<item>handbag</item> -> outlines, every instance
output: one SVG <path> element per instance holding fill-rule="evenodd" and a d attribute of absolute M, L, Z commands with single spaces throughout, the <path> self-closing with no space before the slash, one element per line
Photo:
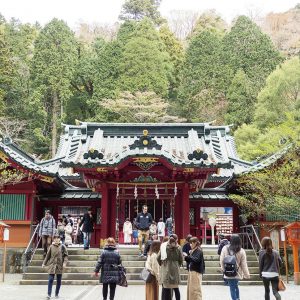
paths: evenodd
<path fill-rule="evenodd" d="M 286 285 L 281 277 L 280 270 L 279 262 L 277 257 L 275 257 L 278 270 L 279 277 L 278 286 L 278 291 L 285 291 L 286 289 Z"/>
<path fill-rule="evenodd" d="M 146 267 L 144 267 L 140 274 L 140 278 L 147 283 L 148 283 L 152 282 L 154 276 L 151 273 Z"/>
<path fill-rule="evenodd" d="M 126 275 L 126 269 L 121 265 L 119 265 L 118 268 L 118 272 L 119 278 L 118 285 L 122 286 L 123 287 L 128 287 L 128 285 Z"/>

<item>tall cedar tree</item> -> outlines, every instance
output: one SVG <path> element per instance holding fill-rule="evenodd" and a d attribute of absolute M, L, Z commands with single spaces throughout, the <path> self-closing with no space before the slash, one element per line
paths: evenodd
<path fill-rule="evenodd" d="M 123 47 L 122 55 L 120 60 L 119 69 L 119 90 L 122 91 L 137 92 L 152 91 L 161 96 L 167 96 L 169 87 L 169 79 L 172 73 L 172 66 L 169 55 L 164 49 L 158 33 L 153 24 L 149 19 L 144 19 L 138 23 L 136 28 Z"/>
<path fill-rule="evenodd" d="M 238 70 L 230 85 L 228 89 L 227 96 L 228 104 L 227 113 L 225 119 L 228 124 L 233 124 L 235 128 L 243 124 L 249 124 L 253 119 L 254 112 L 253 107 L 256 99 L 253 96 L 251 83 L 248 77 L 243 70 Z"/>
<path fill-rule="evenodd" d="M 224 64 L 228 64 L 235 74 L 240 69 L 244 71 L 251 81 L 254 88 L 255 96 L 256 97 L 258 92 L 264 85 L 266 77 L 273 71 L 281 60 L 280 54 L 275 48 L 270 38 L 260 30 L 260 28 L 246 16 L 239 16 L 234 25 L 229 32 L 225 36 L 223 40 L 223 60 Z"/>
<path fill-rule="evenodd" d="M 190 120 L 194 119 L 193 113 L 189 109 L 189 103 L 195 96 L 200 95 L 199 100 L 201 97 L 202 106 L 210 105 L 211 99 L 215 97 L 220 98 L 220 94 L 224 94 L 230 76 L 231 70 L 222 64 L 221 57 L 222 41 L 218 34 L 216 34 L 210 31 L 203 31 L 191 39 L 189 46 L 186 52 L 185 60 L 182 71 L 181 80 L 181 85 L 179 91 L 180 106 L 181 106 L 180 110 L 183 112 L 183 116 Z"/>
<path fill-rule="evenodd" d="M 180 71 L 183 65 L 184 55 L 184 51 L 183 46 L 180 42 L 170 30 L 167 25 L 163 25 L 159 31 L 160 38 L 163 42 L 164 50 L 168 53 L 170 57 L 170 61 L 172 65 L 172 71 L 170 80 L 169 97 L 171 99 L 177 99 L 178 88 L 180 84 Z"/>
<path fill-rule="evenodd" d="M 137 21 L 141 20 L 146 17 L 152 20 L 155 24 L 160 25 L 163 21 L 163 19 L 159 11 L 159 7 L 161 2 L 161 0 L 126 0 L 122 7 L 121 13 L 119 17 L 121 21 L 122 20 L 133 20 Z"/>
<path fill-rule="evenodd" d="M 71 81 L 73 77 L 75 67 L 77 58 L 77 47 L 75 38 L 73 33 L 64 21 L 53 19 L 50 23 L 46 24 L 36 39 L 32 67 L 32 73 L 35 92 L 32 103 L 39 106 L 32 110 L 33 114 L 37 109 L 47 111 L 40 114 L 44 117 L 40 122 L 40 130 L 35 130 L 41 134 L 51 137 L 51 152 L 53 157 L 55 155 L 58 136 L 59 125 L 62 120 L 64 108 L 71 95 Z"/>

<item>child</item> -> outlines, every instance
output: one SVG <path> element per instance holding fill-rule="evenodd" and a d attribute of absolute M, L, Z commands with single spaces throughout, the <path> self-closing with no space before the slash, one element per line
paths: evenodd
<path fill-rule="evenodd" d="M 123 227 L 124 239 L 124 243 L 130 245 L 131 243 L 132 228 L 132 224 L 129 219 L 130 218 L 126 218 L 126 222 L 125 220 Z"/>
<path fill-rule="evenodd" d="M 43 268 L 47 267 L 48 275 L 49 273 L 48 284 L 48 292 L 47 299 L 51 299 L 52 289 L 54 278 L 56 274 L 57 283 L 55 291 L 55 298 L 59 298 L 59 293 L 61 285 L 62 276 L 63 272 L 66 267 L 68 260 L 68 254 L 67 250 L 65 246 L 61 244 L 60 237 L 58 234 L 55 234 L 53 238 L 53 243 L 49 248 L 45 258 L 43 262 L 42 267 Z"/>
<path fill-rule="evenodd" d="M 65 244 L 67 247 L 72 245 L 72 236 L 73 228 L 70 223 L 66 220 L 65 221 Z"/>
<path fill-rule="evenodd" d="M 157 226 L 155 221 L 152 221 L 152 222 L 149 228 L 150 233 L 150 237 L 154 235 L 157 235 Z"/>
<path fill-rule="evenodd" d="M 158 224 L 157 223 L 158 237 L 161 242 L 162 242 L 162 241 L 165 236 L 165 223 L 164 223 L 162 218 L 160 218 Z"/>
<path fill-rule="evenodd" d="M 138 230 L 136 224 L 136 219 L 134 219 L 133 224 L 133 229 L 132 234 L 133 244 L 136 245 L 138 244 Z"/>

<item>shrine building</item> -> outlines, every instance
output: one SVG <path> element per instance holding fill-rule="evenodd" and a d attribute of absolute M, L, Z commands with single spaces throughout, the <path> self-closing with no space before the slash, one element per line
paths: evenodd
<path fill-rule="evenodd" d="M 122 227 L 127 216 L 132 222 L 145 203 L 156 222 L 161 218 L 173 217 L 175 230 L 182 241 L 188 233 L 203 238 L 206 227 L 208 244 L 211 242 L 210 228 L 205 219 L 208 214 L 214 216 L 217 222 L 216 229 L 217 233 L 228 233 L 239 232 L 239 209 L 229 198 L 229 185 L 234 175 L 247 171 L 253 165 L 238 158 L 234 141 L 228 126 L 213 126 L 208 123 L 173 123 L 153 124 L 93 123 L 81 122 L 77 125 L 64 125 L 55 157 L 49 160 L 40 161 L 22 150 L 9 138 L 4 138 L 0 145 L 0 158 L 14 168 L 25 174 L 21 182 L 6 185 L 2 188 L 0 196 L 0 217 L 12 228 L 10 247 L 22 247 L 27 245 L 30 238 L 31 226 L 42 219 L 45 210 L 50 210 L 56 221 L 60 216 L 70 214 L 75 221 L 91 207 L 95 218 L 95 230 L 92 236 L 92 246 L 98 246 L 109 236 L 116 237 L 121 244 L 123 240 Z"/>

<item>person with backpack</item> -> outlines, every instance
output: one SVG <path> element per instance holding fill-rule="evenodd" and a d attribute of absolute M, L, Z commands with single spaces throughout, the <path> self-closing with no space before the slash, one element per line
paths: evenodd
<path fill-rule="evenodd" d="M 202 282 L 202 277 L 205 271 L 205 263 L 203 254 L 202 250 L 200 246 L 201 245 L 199 239 L 196 237 L 191 237 L 189 240 L 191 247 L 189 254 L 183 253 L 185 259 L 188 264 L 189 272 L 188 272 L 187 295 L 187 300 L 202 300 L 202 292 L 201 288 Z"/>
<path fill-rule="evenodd" d="M 103 284 L 103 288 L 102 292 L 103 296 L 103 300 L 107 300 L 108 292 L 108 285 L 110 289 L 110 300 L 113 300 L 115 296 L 116 286 L 119 281 L 119 265 L 121 265 L 121 258 L 119 252 L 116 247 L 116 243 L 113 237 L 109 237 L 102 253 L 99 258 L 95 267 L 94 273 L 95 277 L 98 277 L 99 272 L 101 269 L 101 273 L 99 281 Z"/>
<path fill-rule="evenodd" d="M 245 250 L 241 247 L 241 240 L 238 234 L 233 234 L 230 240 L 230 244 L 223 247 L 220 257 L 220 263 L 221 267 L 224 277 L 227 281 L 230 288 L 231 300 L 239 300 L 240 298 L 238 283 L 244 278 L 249 279 L 250 275 L 247 263 L 247 259 Z"/>
<path fill-rule="evenodd" d="M 273 294 L 276 300 L 280 300 L 281 297 L 278 291 L 279 277 L 280 268 L 282 261 L 278 252 L 278 251 L 274 250 L 272 244 L 272 240 L 268 237 L 264 237 L 261 242 L 263 249 L 259 253 L 259 263 L 260 275 L 263 281 L 265 290 L 265 300 L 270 300 L 270 284 L 271 282 Z"/>
<path fill-rule="evenodd" d="M 55 292 L 55 298 L 59 298 L 59 294 L 61 286 L 62 276 L 63 272 L 66 267 L 68 260 L 68 252 L 66 247 L 61 243 L 59 234 L 55 234 L 53 238 L 53 243 L 49 248 L 45 258 L 42 265 L 42 268 L 47 268 L 49 276 L 48 281 L 48 293 L 46 299 L 51 299 L 53 283 L 55 276 L 57 281 Z"/>
<path fill-rule="evenodd" d="M 184 246 L 183 244 L 182 250 L 184 257 L 188 255 L 189 255 L 191 248 L 190 240 L 192 237 L 191 233 L 190 235 L 189 233 L 186 237 L 185 242 Z M 189 270 L 189 263 L 190 262 L 186 261 L 186 270 Z"/>
<path fill-rule="evenodd" d="M 221 254 L 223 247 L 229 244 L 229 240 L 222 234 L 219 235 L 219 241 L 220 239 L 218 246 L 218 252 L 217 250 L 218 255 L 222 255 Z"/>

